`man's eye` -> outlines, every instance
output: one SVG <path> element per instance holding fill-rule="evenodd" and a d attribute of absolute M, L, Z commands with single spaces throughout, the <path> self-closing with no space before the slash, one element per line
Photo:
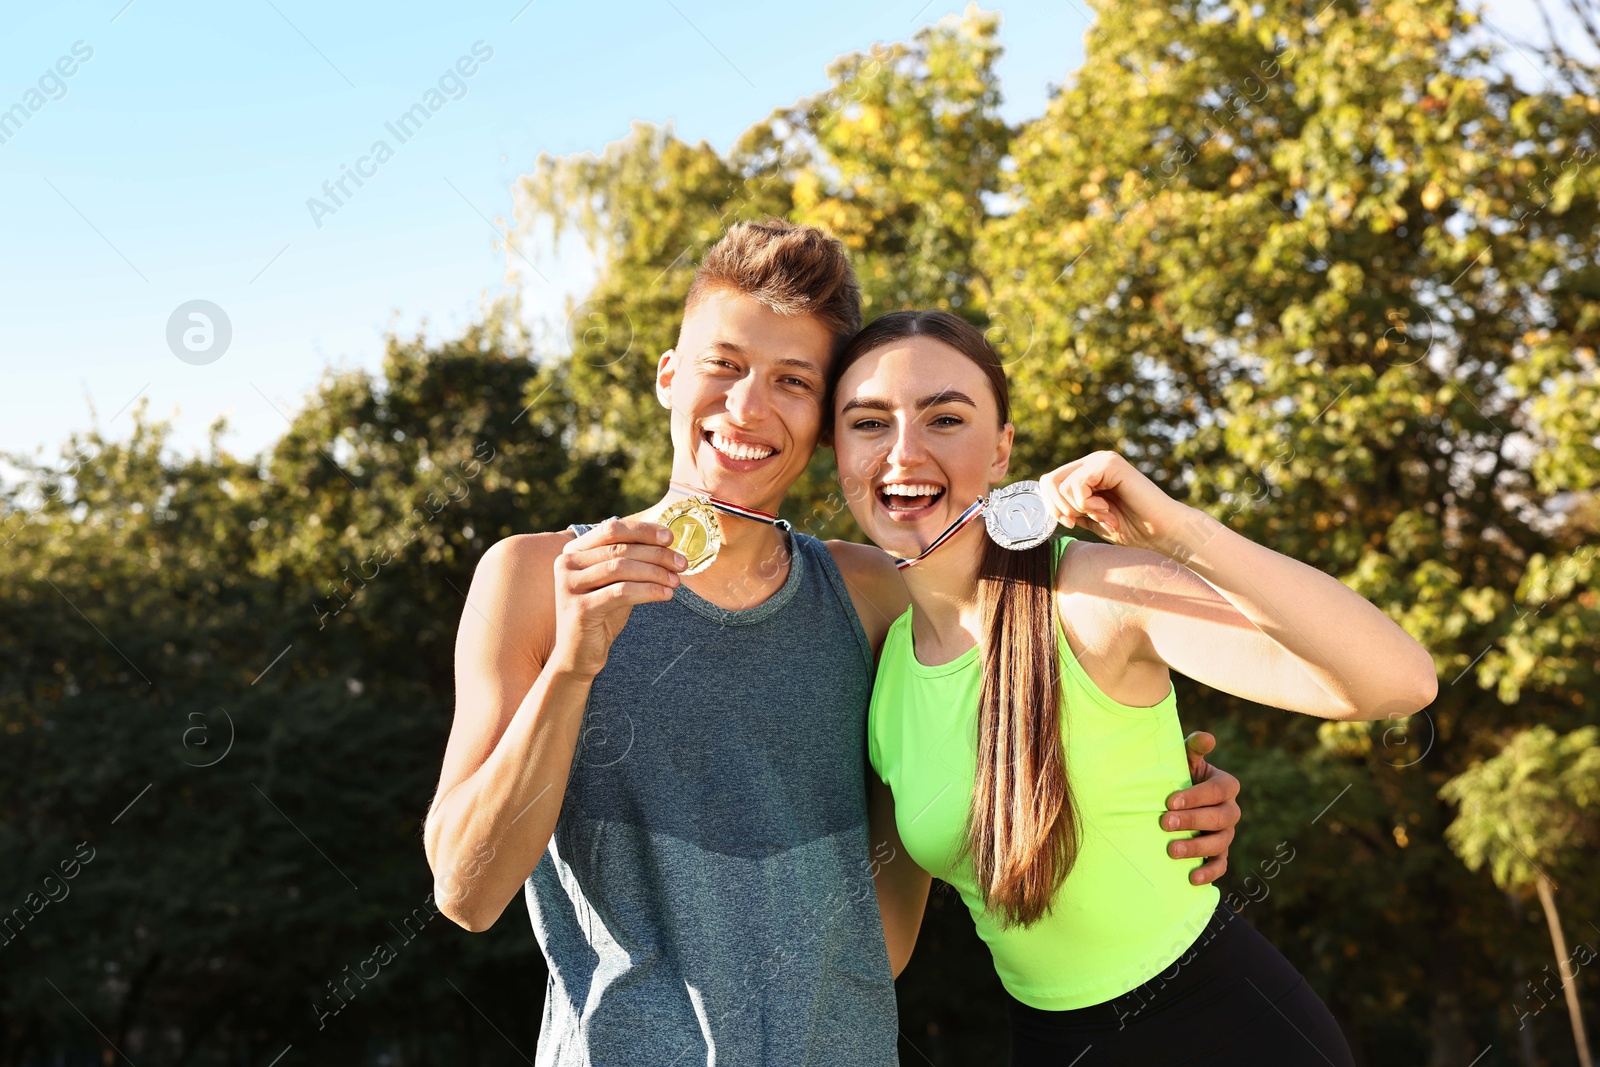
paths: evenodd
<path fill-rule="evenodd" d="M 810 382 L 794 377 L 787 377 L 781 380 L 787 384 L 791 384 L 802 388 L 811 389 Z"/>

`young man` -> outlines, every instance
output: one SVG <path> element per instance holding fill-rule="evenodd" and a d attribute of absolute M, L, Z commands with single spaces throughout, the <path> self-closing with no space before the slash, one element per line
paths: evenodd
<path fill-rule="evenodd" d="M 522 889 L 549 969 L 538 1064 L 894 1064 L 897 1024 L 890 960 L 877 902 L 901 891 L 892 824 L 870 823 L 864 728 L 875 650 L 908 599 L 890 559 L 872 547 L 789 534 L 759 517 L 721 516 L 722 548 L 709 568 L 690 575 L 658 519 L 669 506 L 698 493 L 774 515 L 820 441 L 828 363 L 860 325 L 859 290 L 841 244 L 818 229 L 773 222 L 733 226 L 696 271 L 676 347 L 658 361 L 657 396 L 671 412 L 673 486 L 645 512 L 566 532 L 513 536 L 494 545 L 479 563 L 457 637 L 457 709 L 425 838 L 441 911 L 468 930 L 486 930 Z M 1191 756 L 1199 785 L 1174 795 L 1171 829 L 1217 831 L 1170 843 L 1171 855 L 1216 857 L 1191 875 L 1200 882 L 1221 876 L 1237 815 L 1237 780 L 1204 764 L 1204 741 Z M 897 966 L 909 953 L 915 931 L 895 933 Z"/>

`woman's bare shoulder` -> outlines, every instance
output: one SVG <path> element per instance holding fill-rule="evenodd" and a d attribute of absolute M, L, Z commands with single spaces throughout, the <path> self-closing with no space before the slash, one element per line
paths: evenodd
<path fill-rule="evenodd" d="M 1058 614 L 1075 656 L 1094 682 L 1114 700 L 1132 706 L 1149 706 L 1166 695 L 1169 675 L 1163 664 L 1146 664 L 1141 654 L 1146 642 L 1142 626 L 1145 604 L 1155 594 L 1163 577 L 1161 567 L 1164 557 L 1150 551 L 1075 539 L 1065 547 L 1056 576 Z"/>

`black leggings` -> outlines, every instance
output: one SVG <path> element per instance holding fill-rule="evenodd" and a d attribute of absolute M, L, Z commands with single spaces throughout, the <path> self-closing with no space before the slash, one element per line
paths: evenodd
<path fill-rule="evenodd" d="M 1270 942 L 1221 902 L 1204 931 L 1174 964 L 1139 988 L 1104 1004 L 1064 1011 L 1040 1010 L 1008 996 L 1012 1067 L 1106 1067 L 1236 1065 L 1271 1065 L 1275 1067 L 1353 1067 L 1352 1052 L 1332 1015 L 1306 981 Z"/>

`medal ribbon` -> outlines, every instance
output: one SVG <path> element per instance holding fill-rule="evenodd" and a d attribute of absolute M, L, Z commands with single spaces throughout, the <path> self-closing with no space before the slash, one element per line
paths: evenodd
<path fill-rule="evenodd" d="M 987 499 L 980 497 L 967 507 L 955 521 L 933 540 L 930 545 L 915 557 L 896 560 L 895 565 L 898 571 L 907 568 L 922 560 L 950 539 L 984 510 Z"/>
<path fill-rule="evenodd" d="M 785 532 L 789 532 L 792 528 L 789 522 L 775 515 L 714 497 L 703 490 L 677 481 L 670 481 L 670 486 L 705 500 L 712 508 L 731 515 L 771 525 Z"/>

